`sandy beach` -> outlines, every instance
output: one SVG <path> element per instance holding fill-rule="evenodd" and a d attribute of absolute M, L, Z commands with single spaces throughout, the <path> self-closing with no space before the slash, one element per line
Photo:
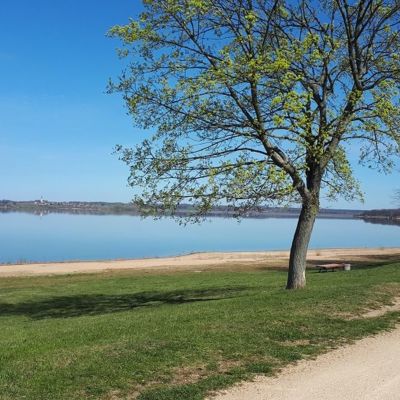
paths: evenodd
<path fill-rule="evenodd" d="M 265 252 L 234 252 L 198 253 L 173 257 L 124 260 L 98 261 L 52 262 L 40 263 L 18 264 L 6 264 L 0 265 L 0 277 L 65 274 L 78 273 L 95 273 L 118 270 L 155 271 L 181 271 L 190 270 L 200 271 L 214 269 L 276 268 L 284 268 L 288 265 L 289 251 L 267 251 Z M 310 250 L 307 257 L 310 268 L 318 263 L 339 262 L 345 262 L 355 264 L 372 263 L 377 264 L 383 262 L 400 261 L 400 248 L 363 248 L 359 249 L 338 249 Z"/>

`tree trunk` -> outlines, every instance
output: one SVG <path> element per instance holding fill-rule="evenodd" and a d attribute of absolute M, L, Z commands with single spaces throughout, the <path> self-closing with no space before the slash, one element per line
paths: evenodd
<path fill-rule="evenodd" d="M 314 202 L 310 200 L 304 200 L 294 236 L 290 252 L 289 269 L 287 284 L 286 289 L 297 289 L 305 287 L 306 283 L 305 271 L 306 269 L 306 257 L 309 244 L 316 216 L 318 212 L 318 201 Z"/>

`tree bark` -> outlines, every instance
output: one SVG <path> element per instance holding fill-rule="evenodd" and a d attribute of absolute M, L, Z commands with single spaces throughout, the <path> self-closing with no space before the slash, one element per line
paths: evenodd
<path fill-rule="evenodd" d="M 306 278 L 305 274 L 306 266 L 306 257 L 309 244 L 316 216 L 318 212 L 318 201 L 315 202 L 311 200 L 304 200 L 294 236 L 290 252 L 289 267 L 288 279 L 286 289 L 295 289 L 304 288 L 306 284 Z"/>

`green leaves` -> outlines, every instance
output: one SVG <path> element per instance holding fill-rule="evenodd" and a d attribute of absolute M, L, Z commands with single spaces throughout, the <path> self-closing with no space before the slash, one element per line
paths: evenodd
<path fill-rule="evenodd" d="M 251 206 L 304 199 L 311 194 L 319 196 L 320 188 L 331 199 L 343 194 L 347 199 L 360 194 L 346 153 L 352 140 L 361 148 L 360 159 L 370 165 L 378 165 L 387 171 L 393 164 L 393 158 L 399 154 L 400 111 L 399 102 L 400 70 L 399 5 L 392 1 L 354 2 L 350 10 L 342 1 L 333 9 L 321 3 L 317 11 L 314 3 L 306 0 L 293 2 L 214 0 L 145 0 L 145 10 L 138 19 L 110 29 L 110 35 L 123 43 L 119 53 L 130 63 L 119 80 L 110 85 L 109 92 L 121 92 L 135 125 L 152 132 L 152 136 L 134 149 L 119 149 L 121 157 L 130 167 L 129 185 L 142 188 L 139 200 L 145 205 L 161 204 L 173 211 L 180 202 L 193 201 L 200 215 L 217 203 L 229 203 L 241 211 Z"/>

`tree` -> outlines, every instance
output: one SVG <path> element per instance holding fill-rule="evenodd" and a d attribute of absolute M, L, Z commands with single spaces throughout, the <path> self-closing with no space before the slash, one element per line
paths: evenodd
<path fill-rule="evenodd" d="M 400 206 L 400 189 L 399 189 L 397 190 L 396 190 L 394 195 L 394 199 Z"/>
<path fill-rule="evenodd" d="M 194 217 L 204 215 L 214 204 L 230 204 L 239 216 L 251 208 L 266 204 L 301 203 L 301 211 L 291 248 L 287 289 L 305 287 L 306 252 L 322 195 L 335 199 L 338 195 L 350 200 L 361 195 L 348 158 L 348 149 L 359 146 L 361 163 L 389 170 L 399 152 L 400 109 L 399 104 L 400 60 L 400 41 L 399 32 L 400 2 L 396 0 L 323 1 L 243 0 L 143 0 L 145 10 L 137 20 L 110 29 L 110 35 L 121 40 L 120 56 L 126 59 L 128 64 L 118 81 L 110 83 L 110 92 L 121 92 L 136 125 L 156 132 L 134 148 L 117 147 L 120 157 L 130 168 L 129 185 L 142 188 L 135 201 L 147 211 L 167 210 L 173 214 L 179 204 L 190 202 L 196 210 Z"/>

